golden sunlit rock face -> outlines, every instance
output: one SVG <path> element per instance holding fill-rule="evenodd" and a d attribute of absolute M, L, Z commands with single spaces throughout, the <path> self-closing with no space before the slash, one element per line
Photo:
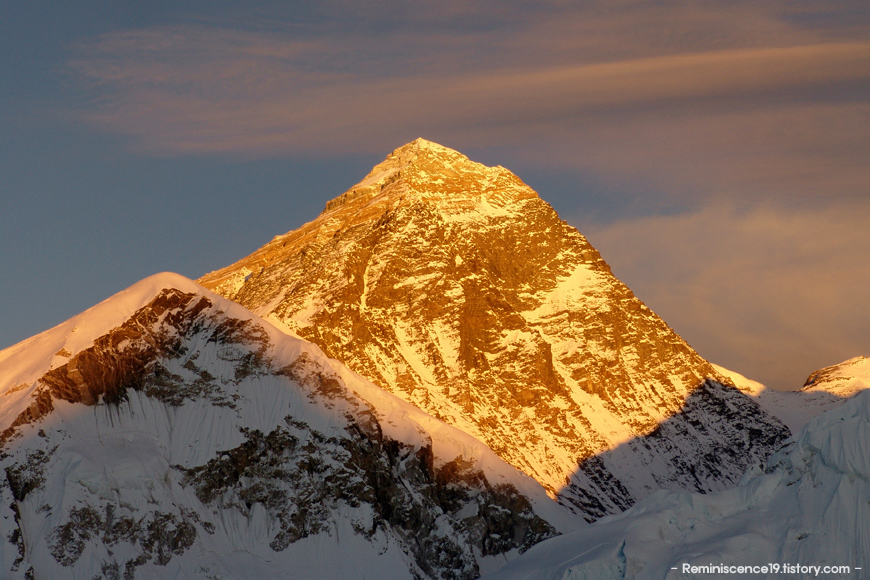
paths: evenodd
<path fill-rule="evenodd" d="M 420 139 L 396 150 L 357 185 L 330 202 L 318 219 L 274 240 L 238 263 L 204 276 L 199 282 L 312 342 L 376 384 L 483 441 L 508 462 L 541 482 L 550 492 L 591 519 L 621 510 L 659 487 L 714 490 L 736 483 L 748 465 L 759 462 L 789 431 L 736 390 L 613 275 L 596 250 L 529 187 L 504 167 L 485 167 L 448 148 Z"/>

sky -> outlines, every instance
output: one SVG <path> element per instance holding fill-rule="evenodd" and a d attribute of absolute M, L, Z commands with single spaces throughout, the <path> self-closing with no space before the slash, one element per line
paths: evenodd
<path fill-rule="evenodd" d="M 155 272 L 175 271 L 193 279 L 234 262 L 273 238 L 313 219 L 327 202 L 357 182 L 392 150 L 420 136 L 458 150 L 477 161 L 510 168 L 588 238 L 621 279 L 706 359 L 778 389 L 798 389 L 813 370 L 870 352 L 870 4 L 863 1 L 587 1 L 294 2 L 294 1 L 0 1 L 0 349 L 43 331 Z"/>

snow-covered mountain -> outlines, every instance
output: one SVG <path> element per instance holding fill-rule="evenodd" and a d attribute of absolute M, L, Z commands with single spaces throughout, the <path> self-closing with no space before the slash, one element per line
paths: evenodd
<path fill-rule="evenodd" d="M 780 419 L 793 433 L 797 433 L 810 419 L 823 412 L 840 406 L 849 398 L 861 391 L 870 388 L 870 359 L 860 356 L 813 372 L 808 378 L 802 388 L 796 391 L 778 391 L 768 388 L 737 373 L 714 365 L 717 371 L 731 379 L 735 386 L 753 399 L 769 413 Z"/>
<path fill-rule="evenodd" d="M 849 398 L 870 387 L 870 360 L 861 355 L 838 364 L 823 368 L 811 374 L 807 379 L 801 391 L 806 392 L 827 392 L 842 398 Z"/>
<path fill-rule="evenodd" d="M 620 515 L 605 518 L 586 528 L 543 542 L 490 577 L 494 580 L 612 580 L 623 579 L 646 580 L 742 577 L 773 578 L 866 578 L 870 569 L 870 392 L 861 392 L 838 407 L 811 419 L 795 439 L 769 458 L 767 465 L 750 471 L 737 488 L 707 495 L 668 491 L 659 492 Z M 737 566 L 753 567 L 740 573 Z"/>
<path fill-rule="evenodd" d="M 590 519 L 621 511 L 659 488 L 713 491 L 736 485 L 748 466 L 760 462 L 790 434 L 786 427 L 738 390 L 617 280 L 595 249 L 531 189 L 505 167 L 485 167 L 448 148 L 420 139 L 396 150 L 357 185 L 327 204 L 320 217 L 296 230 L 277 237 L 251 255 L 200 280 L 203 285 L 243 305 L 289 332 L 305 338 L 386 390 L 479 439 L 509 463 L 535 478 L 555 497 Z"/>
<path fill-rule="evenodd" d="M 539 484 L 502 461 L 480 442 L 366 381 L 310 343 L 288 335 L 241 307 L 176 274 L 150 277 L 63 324 L 0 352 L 0 467 L 5 476 L 0 483 L 0 577 L 12 579 L 175 578 L 207 579 L 396 578 L 477 578 L 540 541 L 585 524 L 551 499 Z"/>
<path fill-rule="evenodd" d="M 860 494 L 827 471 L 840 469 L 849 485 L 866 476 L 853 456 L 867 450 L 839 443 L 838 425 L 817 420 L 789 447 L 767 460 L 789 435 L 820 409 L 842 404 L 840 420 L 851 426 L 870 403 L 842 403 L 870 384 L 870 366 L 862 357 L 813 373 L 797 399 L 776 398 L 755 382 L 706 362 L 616 279 L 593 246 L 506 168 L 488 168 L 437 144 L 418 139 L 394 152 L 358 185 L 334 200 L 316 220 L 269 243 L 235 265 L 203 277 L 201 285 L 176 274 L 154 275 L 51 330 L 0 352 L 0 511 L 0 577 L 13 579 L 176 578 L 208 579 L 311 578 L 471 579 L 506 567 L 504 575 L 575 572 L 581 577 L 633 577 L 679 557 L 681 543 L 728 554 L 749 542 L 742 529 L 762 538 L 751 554 L 803 555 L 789 546 L 793 526 L 800 546 L 820 546 L 847 533 L 811 518 L 827 513 L 808 477 L 829 492 Z M 796 510 L 815 500 L 808 520 L 770 518 L 766 536 L 753 526 L 751 509 Z M 591 528 L 585 522 L 620 512 L 651 494 L 655 495 L 624 516 L 606 518 Z M 710 540 L 719 521 L 736 544 Z M 653 528 L 661 530 L 657 544 L 641 544 Z"/>

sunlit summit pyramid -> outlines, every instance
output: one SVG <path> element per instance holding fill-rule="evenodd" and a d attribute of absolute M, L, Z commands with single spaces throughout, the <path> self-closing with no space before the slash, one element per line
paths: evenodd
<path fill-rule="evenodd" d="M 316 220 L 276 238 L 246 258 L 201 278 L 200 283 L 315 344 L 381 387 L 483 441 L 501 457 L 540 482 L 559 500 L 591 519 L 623 509 L 660 487 L 709 492 L 735 484 L 749 465 L 761 462 L 789 433 L 784 426 L 736 389 L 613 276 L 598 252 L 529 187 L 504 167 L 487 167 L 443 146 L 419 138 L 393 152 L 358 184 L 330 202 Z"/>

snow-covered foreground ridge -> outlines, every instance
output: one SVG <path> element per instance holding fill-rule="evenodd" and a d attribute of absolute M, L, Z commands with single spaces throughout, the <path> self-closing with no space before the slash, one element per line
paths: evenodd
<path fill-rule="evenodd" d="M 490 577 L 494 580 L 634 579 L 639 580 L 742 577 L 753 578 L 867 578 L 870 567 L 870 392 L 863 391 L 845 403 L 810 420 L 798 436 L 770 458 L 767 464 L 748 473 L 736 489 L 709 495 L 661 491 L 622 514 L 606 518 L 586 528 L 543 542 Z M 756 566 L 757 574 L 735 574 L 685 573 L 684 566 L 712 566 Z M 806 566 L 810 572 L 785 574 L 785 564 Z M 814 575 L 815 568 L 848 566 L 836 573 Z M 780 566 L 766 571 L 760 567 L 771 564 Z"/>
<path fill-rule="evenodd" d="M 241 307 L 176 274 L 160 274 L 145 280 L 55 328 L 0 352 L 0 467 L 6 475 L 0 484 L 0 576 L 7 578 L 236 578 L 472 578 L 498 567 L 537 542 L 583 524 L 550 499 L 541 486 L 494 455 L 485 445 L 369 383 L 306 341 L 290 336 Z"/>

